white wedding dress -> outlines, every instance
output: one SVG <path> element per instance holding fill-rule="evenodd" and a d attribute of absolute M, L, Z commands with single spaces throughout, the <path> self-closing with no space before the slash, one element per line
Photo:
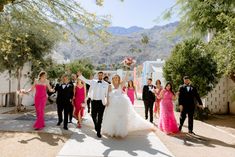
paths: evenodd
<path fill-rule="evenodd" d="M 104 113 L 102 125 L 102 133 L 109 136 L 114 137 L 123 137 L 127 136 L 128 132 L 140 130 L 153 130 L 154 126 L 150 123 L 144 119 L 135 111 L 131 102 L 127 95 L 123 92 L 121 88 L 120 87 L 117 89 L 112 89 L 112 90 L 109 94 L 109 102 L 108 106 L 106 106 Z"/>

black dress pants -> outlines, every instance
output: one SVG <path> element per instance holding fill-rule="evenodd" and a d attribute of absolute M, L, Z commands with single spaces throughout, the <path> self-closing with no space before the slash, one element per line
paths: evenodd
<path fill-rule="evenodd" d="M 103 115 L 105 107 L 102 102 L 101 100 L 92 100 L 91 103 L 91 113 L 95 128 L 95 131 L 96 129 L 97 133 L 100 133 L 101 129 L 102 119 L 103 121 Z"/>
<path fill-rule="evenodd" d="M 61 104 L 57 104 L 57 111 L 58 119 L 58 123 L 62 123 L 63 119 L 62 112 L 63 114 L 64 106 Z"/>
<path fill-rule="evenodd" d="M 62 123 L 63 119 L 63 115 L 62 115 L 64 111 L 64 127 L 67 128 L 68 120 L 68 116 L 70 108 L 71 103 L 70 105 L 70 103 L 65 104 L 65 103 L 61 104 L 57 104 L 57 109 L 58 119 L 58 123 Z"/>
<path fill-rule="evenodd" d="M 150 121 L 152 124 L 153 120 L 153 109 L 154 101 L 150 101 L 144 100 L 145 110 L 145 119 L 148 119 L 148 112 L 150 115 Z"/>
<path fill-rule="evenodd" d="M 69 122 L 72 122 L 73 114 L 74 108 L 72 104 L 70 102 L 69 107 L 69 114 L 68 112 L 69 118 Z"/>
<path fill-rule="evenodd" d="M 186 115 L 188 115 L 188 131 L 191 131 L 189 132 L 193 131 L 193 120 L 194 112 L 194 108 L 189 109 L 191 108 L 185 108 L 184 106 L 183 110 L 180 115 L 180 125 L 179 129 L 180 127 L 180 131 L 182 127 L 186 118 Z"/>

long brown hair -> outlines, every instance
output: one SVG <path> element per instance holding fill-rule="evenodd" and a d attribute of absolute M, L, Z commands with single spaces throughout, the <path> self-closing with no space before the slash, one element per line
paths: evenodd
<path fill-rule="evenodd" d="M 133 80 L 129 80 L 128 83 L 128 88 L 130 88 L 130 83 L 131 83 L 133 88 L 135 89 L 135 86 Z"/>
<path fill-rule="evenodd" d="M 167 82 L 165 86 L 165 91 L 166 89 L 166 88 L 169 84 L 170 86 L 170 90 L 174 96 L 175 94 L 172 88 L 172 83 L 171 82 Z"/>
<path fill-rule="evenodd" d="M 157 87 L 158 82 L 161 86 L 161 82 L 158 78 L 158 81 L 157 79 L 155 84 Z"/>
<path fill-rule="evenodd" d="M 46 75 L 46 72 L 45 71 L 41 71 L 38 76 L 39 81 L 43 75 Z"/>

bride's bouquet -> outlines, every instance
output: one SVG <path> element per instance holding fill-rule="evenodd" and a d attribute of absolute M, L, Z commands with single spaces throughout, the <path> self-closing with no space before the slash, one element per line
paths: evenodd
<path fill-rule="evenodd" d="M 136 59 L 135 61 L 134 59 L 130 57 L 126 57 L 122 62 L 124 65 L 125 68 L 126 66 L 129 70 L 131 66 L 132 65 L 136 63 Z"/>

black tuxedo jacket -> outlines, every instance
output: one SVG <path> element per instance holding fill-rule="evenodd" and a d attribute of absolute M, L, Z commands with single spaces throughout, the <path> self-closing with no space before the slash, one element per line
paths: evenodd
<path fill-rule="evenodd" d="M 191 85 L 189 85 L 190 88 L 188 92 L 187 85 L 183 84 L 185 85 L 180 86 L 179 90 L 179 94 L 178 101 L 179 105 L 183 105 L 183 107 L 187 109 L 187 108 L 190 109 L 194 109 L 196 104 L 197 104 L 197 101 L 201 106 L 202 104 L 202 102 L 196 88 Z"/>
<path fill-rule="evenodd" d="M 57 96 L 56 103 L 59 104 L 65 105 L 72 102 L 70 101 L 73 99 L 74 91 L 74 87 L 73 85 L 68 83 L 64 89 L 63 88 L 63 84 L 56 84 L 55 91 L 57 92 Z"/>
<path fill-rule="evenodd" d="M 143 101 L 149 101 L 154 102 L 155 100 L 155 94 L 149 90 L 149 86 L 147 85 L 146 84 L 143 88 L 143 90 L 142 97 Z M 155 90 L 155 86 L 151 85 L 150 84 L 151 88 L 154 88 Z"/>

